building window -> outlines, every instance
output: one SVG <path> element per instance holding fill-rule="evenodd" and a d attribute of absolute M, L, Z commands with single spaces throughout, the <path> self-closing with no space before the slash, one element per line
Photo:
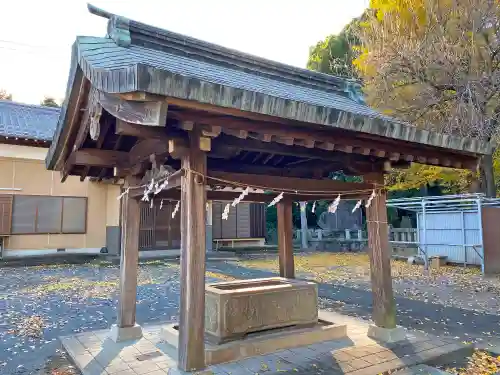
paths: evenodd
<path fill-rule="evenodd" d="M 12 234 L 31 234 L 86 233 L 87 197 L 60 197 L 38 196 L 29 196 L 15 195 L 12 210 Z"/>

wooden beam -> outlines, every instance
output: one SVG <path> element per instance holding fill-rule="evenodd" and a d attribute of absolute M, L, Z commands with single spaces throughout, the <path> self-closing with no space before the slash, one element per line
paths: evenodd
<path fill-rule="evenodd" d="M 111 127 L 112 119 L 108 116 L 103 118 L 103 120 L 101 120 L 102 124 L 100 131 L 99 136 L 96 142 L 96 148 L 100 149 L 102 148 L 108 132 Z M 80 177 L 80 181 L 84 181 L 84 180 L 87 176 L 90 170 L 90 166 L 86 166 Z"/>
<path fill-rule="evenodd" d="M 380 190 L 372 201 L 370 206 L 366 209 L 368 233 L 368 241 L 373 299 L 373 320 L 378 327 L 391 329 L 396 327 L 396 308 L 392 286 L 390 256 L 390 249 L 388 237 L 389 233 L 388 231 L 386 197 L 385 191 Z"/>
<path fill-rule="evenodd" d="M 115 151 L 98 149 L 82 149 L 73 152 L 68 159 L 68 162 L 73 165 L 94 166 L 96 167 L 111 168 L 115 166 L 124 164 L 128 164 L 128 152 Z"/>
<path fill-rule="evenodd" d="M 126 194 L 122 199 L 122 219 L 121 223 L 122 227 L 121 255 L 120 260 L 120 293 L 118 309 L 118 317 L 117 324 L 119 328 L 133 327 L 136 322 L 136 302 L 137 282 L 139 243 L 140 209 L 140 204 L 138 200 L 133 199 Z M 138 180 L 129 176 L 126 180 L 126 187 L 137 185 Z"/>
<path fill-rule="evenodd" d="M 113 151 L 117 151 L 121 146 L 121 144 L 123 141 L 123 137 L 120 135 L 118 135 L 113 147 Z M 100 180 L 105 176 L 107 168 L 102 168 L 100 172 L 99 171 L 98 179 Z M 123 176 L 124 178 L 127 174 Z M 118 168 L 120 168 L 119 166 Z"/>
<path fill-rule="evenodd" d="M 158 101 L 146 101 L 142 102 L 136 101 L 130 101 L 124 100 L 117 96 L 99 91 L 99 102 L 103 108 L 116 118 L 130 123 L 151 126 L 165 127 L 166 123 L 168 105 L 166 101 L 162 100 Z"/>
<path fill-rule="evenodd" d="M 398 161 L 400 158 L 400 153 L 396 152 L 394 152 L 389 154 L 389 160 L 392 161 Z"/>
<path fill-rule="evenodd" d="M 183 371 L 193 371 L 205 368 L 204 330 L 205 310 L 205 264 L 206 242 L 206 224 L 205 220 L 206 212 L 206 192 L 204 179 L 194 172 L 206 175 L 207 167 L 207 161 L 206 154 L 199 149 L 200 137 L 200 130 L 194 129 L 189 135 L 189 147 L 188 152 L 182 156 L 182 167 L 186 172 L 182 178 L 181 189 L 181 242 L 180 321 L 179 325 L 178 364 Z"/>
<path fill-rule="evenodd" d="M 78 69 L 74 88 L 78 87 L 78 94 L 70 96 L 69 101 L 67 104 L 67 114 L 70 119 L 67 128 L 68 128 L 67 132 L 68 136 L 64 138 L 61 146 L 62 148 L 58 158 L 55 162 L 55 169 L 59 171 L 66 164 L 67 158 L 71 152 L 70 145 L 74 144 L 78 131 L 75 129 L 80 127 L 82 115 L 83 115 L 82 107 L 85 100 L 87 98 L 90 87 L 90 81 L 85 77 L 80 69 Z M 68 174 L 64 175 L 63 171 L 61 170 L 61 183 L 66 180 Z M 80 83 L 78 84 L 78 79 Z M 74 97 L 77 99 L 72 99 Z"/>
<path fill-rule="evenodd" d="M 98 93 L 96 88 L 92 87 L 89 92 L 86 105 L 86 109 L 83 111 L 82 120 L 79 127 L 73 146 L 73 151 L 80 149 L 83 145 L 89 133 L 90 127 L 91 118 L 93 114 L 99 111 L 100 105 L 98 102 Z"/>
<path fill-rule="evenodd" d="M 181 139 L 170 139 L 168 142 L 168 151 L 170 155 L 173 159 L 180 159 L 189 152 L 189 146 L 185 140 Z M 201 151 L 199 145 L 195 146 Z M 199 143 L 199 138 L 198 141 Z"/>
<path fill-rule="evenodd" d="M 258 139 L 262 141 L 263 142 L 264 142 L 268 143 L 272 141 L 272 136 L 273 138 L 272 134 L 264 134 L 260 135 L 259 133 L 258 138 Z"/>
<path fill-rule="evenodd" d="M 377 172 L 373 172 L 371 173 L 367 173 L 362 175 L 364 182 L 376 184 L 380 186 L 383 186 L 384 184 L 384 173 Z"/>
<path fill-rule="evenodd" d="M 295 278 L 293 247 L 293 234 L 292 211 L 293 202 L 287 200 L 277 203 L 278 244 L 279 262 L 280 276 L 287 278 Z"/>
<path fill-rule="evenodd" d="M 338 134 L 334 134 L 330 131 L 315 129 L 308 129 L 291 125 L 285 126 L 272 122 L 259 122 L 241 118 L 231 118 L 226 116 L 208 115 L 196 112 L 188 112 L 190 111 L 178 112 L 173 111 L 171 116 L 182 120 L 188 119 L 209 124 L 212 123 L 222 126 L 222 131 L 227 134 L 234 135 L 235 132 L 240 131 L 253 132 L 263 134 L 269 134 L 276 137 L 276 141 L 286 144 L 292 144 L 296 139 L 300 144 L 309 145 L 316 142 L 323 144 L 327 142 L 339 145 L 339 148 L 344 149 L 349 153 L 354 149 L 373 148 L 373 146 L 391 148 L 394 146 L 383 145 L 383 139 L 378 141 L 348 137 Z M 339 133 L 338 129 L 333 130 Z"/>
<path fill-rule="evenodd" d="M 252 161 L 252 163 L 254 163 L 258 161 L 262 156 L 264 154 L 260 153 L 257 153 L 257 154 Z"/>
<path fill-rule="evenodd" d="M 273 163 L 274 167 L 275 166 L 281 163 L 283 160 L 285 156 L 284 155 L 281 155 L 277 156 L 277 157 Z"/>
<path fill-rule="evenodd" d="M 88 101 L 88 93 L 90 89 L 90 82 L 82 75 L 80 83 L 77 98 L 73 108 L 71 105 L 71 100 L 68 104 L 68 113 L 72 112 L 68 130 L 69 135 L 65 140 L 63 144 L 63 149 L 57 161 L 56 162 L 55 169 L 60 169 L 61 179 L 62 184 L 66 180 L 73 166 L 68 163 L 68 157 L 74 149 L 74 145 L 84 143 L 79 138 L 83 137 L 80 132 L 88 131 L 88 129 L 82 129 L 83 108 L 83 104 L 86 97 Z M 71 139 L 76 140 L 73 144 L 73 149 L 70 149 L 69 145 L 71 145 Z M 78 126 L 78 131 L 75 133 L 70 130 Z"/>
<path fill-rule="evenodd" d="M 194 127 L 194 122 L 192 121 L 182 121 L 180 124 L 180 128 L 187 131 L 192 131 Z"/>
<path fill-rule="evenodd" d="M 275 155 L 276 154 L 270 153 L 263 161 L 263 163 L 264 165 L 268 163 Z"/>
<path fill-rule="evenodd" d="M 122 99 L 128 101 L 138 101 L 142 102 L 149 101 L 164 101 L 165 97 L 160 95 L 152 94 L 140 91 L 134 91 L 136 92 L 122 93 L 118 94 L 117 96 Z"/>
<path fill-rule="evenodd" d="M 278 144 L 279 143 L 289 146 L 293 146 L 295 141 L 296 140 L 292 137 L 284 136 L 277 136 L 275 140 Z"/>
<path fill-rule="evenodd" d="M 116 118 L 116 128 L 115 133 L 119 135 L 125 135 L 145 139 L 151 138 L 152 139 L 156 139 L 168 141 L 169 138 L 165 127 L 150 127 L 142 125 L 135 124 L 122 120 Z"/>
<path fill-rule="evenodd" d="M 214 125 L 210 126 L 205 126 L 202 130 L 202 135 L 208 137 L 216 137 L 220 135 L 222 130 L 220 126 L 217 126 Z"/>
<path fill-rule="evenodd" d="M 118 178 L 122 178 L 127 176 L 129 175 L 134 176 L 138 176 L 142 174 L 146 171 L 147 167 L 147 163 L 145 162 L 141 162 L 134 165 L 127 167 L 114 167 L 113 170 L 113 176 Z M 98 178 L 101 177 L 100 174 Z"/>
<path fill-rule="evenodd" d="M 333 151 L 335 148 L 335 144 L 330 142 L 318 142 L 316 146 L 317 148 L 328 151 Z"/>
<path fill-rule="evenodd" d="M 228 173 L 224 172 L 210 171 L 209 176 L 209 183 L 220 184 L 219 180 L 231 181 L 226 185 L 231 186 L 231 182 L 241 185 L 257 186 L 263 189 L 280 190 L 286 190 L 297 189 L 298 191 L 305 190 L 312 192 L 322 191 L 327 192 L 344 192 L 365 190 L 369 190 L 373 189 L 373 184 L 365 183 L 351 183 L 332 180 L 328 179 L 320 180 L 286 177 L 257 175 L 237 173 Z"/>
<path fill-rule="evenodd" d="M 172 117 L 180 119 L 188 119 L 208 124 L 212 123 L 221 126 L 224 133 L 233 135 L 240 130 L 260 134 L 268 134 L 275 138 L 277 142 L 288 142 L 292 138 L 300 142 L 313 141 L 319 144 L 318 148 L 324 148 L 324 143 L 332 143 L 337 145 L 348 153 L 353 152 L 364 154 L 368 148 L 372 155 L 381 158 L 397 149 L 401 154 L 437 158 L 441 165 L 443 157 L 450 158 L 450 153 L 445 153 L 428 146 L 404 142 L 400 140 L 367 134 L 343 131 L 339 129 L 319 129 L 317 125 L 311 129 L 311 124 L 299 123 L 292 121 L 238 111 L 231 115 L 239 117 L 229 117 L 226 109 L 209 106 L 212 110 L 212 114 L 202 112 L 185 110 L 172 112 Z M 461 155 L 457 152 L 453 152 L 453 158 L 462 162 L 462 167 L 472 165 L 475 161 L 475 157 L 471 155 Z M 186 105 L 185 108 L 201 109 L 197 103 L 193 105 Z M 213 113 L 223 113 L 227 116 L 217 115 Z"/>
<path fill-rule="evenodd" d="M 239 161 L 232 161 L 208 159 L 208 168 L 212 171 L 218 171 L 232 173 L 246 173 L 260 175 L 262 175 L 292 177 L 304 177 L 311 176 L 313 170 L 310 165 L 303 166 L 283 167 L 279 168 L 268 165 L 258 165 L 246 163 Z M 254 159 L 262 156 L 259 153 Z M 337 167 L 341 164 L 337 163 Z M 310 163 L 305 161 L 304 161 L 304 163 Z M 329 171 L 334 171 L 333 169 Z"/>
<path fill-rule="evenodd" d="M 133 165 L 149 159 L 151 155 L 163 156 L 169 153 L 168 143 L 162 140 L 156 139 L 144 139 L 136 143 L 131 149 L 129 153 L 129 163 Z"/>
<path fill-rule="evenodd" d="M 158 195 L 159 198 L 167 196 L 176 197 L 176 199 L 180 199 L 180 192 L 176 193 L 173 195 L 166 194 L 168 191 L 180 188 L 181 186 L 182 177 L 184 176 L 184 170 L 180 169 L 171 174 L 168 178 L 168 184 L 164 190 L 162 191 L 162 195 Z M 131 189 L 129 193 L 130 197 L 137 198 L 143 196 L 144 188 L 137 188 L 135 189 Z"/>
<path fill-rule="evenodd" d="M 272 153 L 278 155 L 293 156 L 307 158 L 312 158 L 330 161 L 343 161 L 347 160 L 351 161 L 358 160 L 374 163 L 369 158 L 355 155 L 349 155 L 339 152 L 334 152 L 318 149 L 310 149 L 300 146 L 287 146 L 274 143 L 266 143 L 252 139 L 239 139 L 235 137 L 225 136 L 221 136 L 213 141 L 213 148 L 236 148 L 248 151 L 263 153 Z"/>
<path fill-rule="evenodd" d="M 244 139 L 248 138 L 248 131 L 244 130 L 245 129 L 235 130 L 229 129 L 225 129 L 222 131 L 226 134 L 242 139 Z"/>
<path fill-rule="evenodd" d="M 211 151 L 211 139 L 210 137 L 200 136 L 199 139 L 199 145 L 198 145 L 200 150 L 207 152 Z"/>

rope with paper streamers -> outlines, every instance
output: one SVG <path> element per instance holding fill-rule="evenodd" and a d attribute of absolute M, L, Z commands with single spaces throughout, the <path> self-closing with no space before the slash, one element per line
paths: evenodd
<path fill-rule="evenodd" d="M 345 191 L 340 192 L 336 191 L 314 190 L 288 189 L 275 189 L 264 186 L 243 184 L 235 181 L 227 180 L 206 175 L 202 173 L 184 168 L 182 170 L 186 173 L 192 173 L 199 176 L 204 179 L 209 178 L 214 181 L 244 189 L 237 198 L 234 199 L 232 203 L 225 206 L 222 216 L 223 220 L 228 220 L 230 207 L 234 207 L 240 203 L 249 193 L 250 189 L 263 190 L 270 192 L 274 192 L 278 194 L 269 204 L 268 207 L 272 207 L 282 200 L 285 194 L 293 194 L 310 195 L 330 197 L 333 194 L 338 194 L 337 198 L 328 206 L 328 213 L 334 213 L 336 212 L 342 196 L 356 194 L 372 192 L 364 207 L 370 207 L 372 201 L 376 195 L 376 188 L 380 188 L 384 186 L 373 184 L 373 189 L 366 189 L 352 190 L 346 193 Z M 136 186 L 129 186 L 116 198 L 119 200 L 129 193 L 130 189 L 144 188 L 143 196 L 140 201 L 150 202 L 150 207 L 154 206 L 153 197 L 150 201 L 150 194 L 157 195 L 163 190 L 168 187 L 168 180 L 172 173 L 157 180 L 152 178 L 150 182 Z M 179 209 L 180 201 L 178 201 L 172 214 L 172 218 L 174 218 Z M 354 213 L 362 205 L 362 200 L 359 200 L 352 211 Z M 316 201 L 314 201 L 312 211 L 314 214 L 316 207 Z M 163 198 L 160 203 L 160 210 L 163 206 Z"/>
<path fill-rule="evenodd" d="M 214 181 L 237 187 L 248 189 L 264 190 L 266 191 L 286 194 L 317 195 L 325 195 L 325 197 L 337 194 L 341 196 L 346 195 L 365 193 L 372 191 L 372 196 L 376 188 L 383 188 L 383 185 L 373 184 L 373 189 L 362 189 L 352 190 L 348 192 L 343 191 L 325 190 L 313 190 L 291 189 L 278 189 L 252 184 L 246 184 L 205 175 L 199 172 L 184 168 L 181 168 L 186 172 L 190 172 L 203 178 L 209 178 Z M 116 199 L 121 199 L 124 195 L 128 194 L 131 189 L 145 188 L 143 198 L 144 201 L 149 201 L 149 195 L 152 191 L 156 195 L 168 186 L 168 180 L 171 174 L 161 178 L 157 181 L 153 179 L 148 183 L 135 186 L 128 186 L 125 191 L 120 194 Z"/>

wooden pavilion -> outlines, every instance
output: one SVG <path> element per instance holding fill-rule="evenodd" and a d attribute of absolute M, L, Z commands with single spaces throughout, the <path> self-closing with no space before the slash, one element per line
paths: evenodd
<path fill-rule="evenodd" d="M 395 306 L 392 289 L 386 208 L 383 175 L 391 168 L 403 168 L 414 162 L 450 167 L 475 169 L 480 156 L 491 152 L 491 145 L 478 141 L 419 129 L 384 116 L 366 106 L 361 99 L 355 82 L 269 61 L 144 24 L 89 6 L 91 13 L 109 19 L 107 37 L 78 37 L 74 43 L 66 97 L 46 163 L 47 169 L 60 171 L 62 180 L 71 175 L 124 182 L 122 201 L 122 247 L 119 313 L 116 327 L 118 339 L 141 335 L 135 320 L 138 255 L 139 201 L 145 199 L 159 205 L 162 199 L 180 201 L 181 231 L 181 293 L 179 339 L 179 368 L 187 370 L 204 368 L 204 332 L 205 270 L 205 221 L 207 200 L 269 202 L 278 200 L 279 263 L 281 277 L 294 278 L 294 264 L 292 244 L 292 202 L 297 201 L 327 199 L 367 199 L 375 192 L 367 209 L 373 302 L 373 319 L 378 328 L 390 330 L 396 327 Z M 346 174 L 363 176 L 363 183 L 347 183 L 328 179 L 329 173 L 342 170 Z"/>

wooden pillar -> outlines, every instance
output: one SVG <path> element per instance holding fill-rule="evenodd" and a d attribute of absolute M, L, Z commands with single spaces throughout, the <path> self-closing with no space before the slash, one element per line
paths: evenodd
<path fill-rule="evenodd" d="M 389 245 L 386 200 L 386 191 L 379 191 L 372 201 L 370 206 L 366 209 L 368 233 L 368 240 L 373 300 L 373 318 L 376 326 L 391 329 L 396 327 L 396 309 L 392 286 L 391 268 L 390 259 L 390 249 Z"/>
<path fill-rule="evenodd" d="M 122 214 L 121 225 L 122 238 L 121 243 L 120 274 L 120 284 L 118 314 L 117 322 L 111 329 L 111 337 L 115 342 L 140 338 L 142 334 L 141 328 L 136 325 L 136 305 L 137 283 L 137 277 L 139 246 L 139 236 L 140 210 L 139 201 L 126 194 L 122 198 L 121 216 Z M 129 187 L 138 184 L 137 179 L 128 176 L 126 183 Z"/>
<path fill-rule="evenodd" d="M 293 241 L 292 206 L 293 202 L 287 200 L 283 200 L 277 204 L 278 240 L 279 264 L 281 277 L 290 278 L 295 278 L 294 266 Z"/>
<path fill-rule="evenodd" d="M 200 150 L 200 136 L 196 129 L 190 132 L 189 148 L 182 156 L 182 167 L 185 171 L 181 184 L 181 265 L 180 276 L 181 280 L 178 361 L 178 367 L 186 372 L 205 368 L 204 334 L 205 294 L 206 210 L 206 194 L 204 177 L 206 173 L 206 154 Z"/>

